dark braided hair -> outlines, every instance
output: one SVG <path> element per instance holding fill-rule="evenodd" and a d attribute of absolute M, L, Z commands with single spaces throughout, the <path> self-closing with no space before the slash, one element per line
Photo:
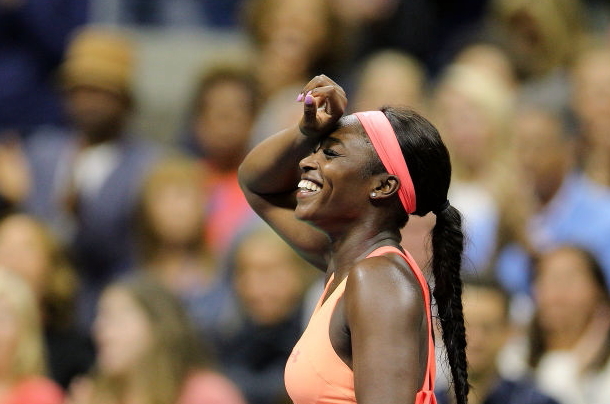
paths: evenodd
<path fill-rule="evenodd" d="M 469 388 L 467 370 L 465 330 L 462 307 L 462 280 L 460 275 L 463 246 L 463 237 L 460 212 L 447 202 L 447 194 L 450 182 L 451 168 L 449 154 L 436 128 L 427 120 L 415 112 L 408 109 L 385 107 L 381 109 L 388 118 L 396 134 L 412 178 L 416 194 L 416 210 L 413 214 L 423 216 L 432 211 L 436 214 L 436 223 L 432 231 L 432 246 L 433 250 L 432 267 L 434 278 L 433 296 L 436 302 L 444 342 L 451 371 L 457 404 L 466 404 Z M 404 224 L 407 218 L 403 208 L 397 220 Z"/>

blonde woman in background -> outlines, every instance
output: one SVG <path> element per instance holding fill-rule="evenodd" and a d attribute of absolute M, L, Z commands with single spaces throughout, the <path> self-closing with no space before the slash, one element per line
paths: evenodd
<path fill-rule="evenodd" d="M 113 283 L 102 292 L 94 327 L 94 337 L 98 352 L 95 369 L 91 376 L 75 384 L 71 390 L 71 403 L 78 404 L 245 404 L 240 391 L 225 377 L 209 368 L 200 350 L 199 342 L 195 336 L 180 302 L 168 291 L 148 279 L 134 278 Z"/>
<path fill-rule="evenodd" d="M 44 376 L 45 368 L 44 346 L 42 338 L 39 309 L 34 295 L 25 281 L 15 274 L 0 267 L 0 404 L 59 404 L 63 402 L 63 394 L 59 386 Z"/>
<path fill-rule="evenodd" d="M 493 260 L 499 240 L 498 235 L 503 213 L 502 202 L 505 191 L 515 188 L 510 186 L 512 171 L 507 153 L 509 121 L 514 105 L 514 93 L 499 76 L 474 64 L 451 64 L 440 79 L 435 90 L 433 105 L 433 115 L 440 130 L 444 135 L 450 151 L 453 168 L 452 175 L 452 184 L 449 192 L 451 201 L 460 209 L 464 216 L 465 232 L 469 241 L 465 245 L 466 267 L 469 271 L 485 272 Z"/>
<path fill-rule="evenodd" d="M 78 290 L 78 279 L 61 246 L 46 225 L 35 217 L 24 213 L 12 213 L 0 219 L 0 265 L 22 277 L 27 283 L 36 298 L 42 314 L 42 324 L 44 341 L 47 352 L 47 364 L 50 376 L 65 389 L 74 377 L 86 373 L 93 362 L 94 356 L 93 348 L 87 335 L 77 330 L 74 323 L 75 311 L 75 301 Z"/>

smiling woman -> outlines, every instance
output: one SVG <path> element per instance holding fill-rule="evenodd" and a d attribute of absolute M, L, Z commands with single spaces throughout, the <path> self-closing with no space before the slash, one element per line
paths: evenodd
<path fill-rule="evenodd" d="M 451 172 L 448 152 L 434 126 L 414 111 L 392 108 L 343 116 L 347 102 L 343 89 L 323 74 L 311 80 L 296 99 L 303 102 L 303 115 L 298 125 L 272 136 L 251 151 L 240 167 L 240 183 L 250 204 L 301 256 L 326 273 L 326 287 L 308 325 L 287 363 L 285 377 L 287 390 L 295 404 L 336 403 L 434 403 L 434 343 L 432 333 L 431 298 L 426 279 L 409 253 L 400 248 L 401 231 L 411 214 L 423 216 L 432 211 L 436 214 L 436 224 L 432 232 L 434 294 L 458 404 L 466 404 L 468 391 L 460 273 L 463 244 L 460 213 L 446 201 Z"/>

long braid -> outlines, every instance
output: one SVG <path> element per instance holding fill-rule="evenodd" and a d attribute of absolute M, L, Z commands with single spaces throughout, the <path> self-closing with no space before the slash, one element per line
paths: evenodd
<path fill-rule="evenodd" d="M 446 200 L 451 178 L 451 167 L 449 153 L 435 127 L 426 119 L 412 110 L 400 108 L 386 107 L 380 109 L 386 114 L 396 133 L 416 191 L 417 209 L 413 214 L 419 216 L 424 216 L 431 211 L 436 211 L 436 224 L 432 231 L 432 240 L 433 254 L 432 263 L 435 285 L 433 293 L 438 309 L 442 332 L 442 338 L 447 350 L 447 356 L 451 371 L 457 404 L 466 404 L 469 388 L 467 375 L 466 344 L 465 332 L 461 297 L 462 293 L 462 281 L 460 275 L 464 238 L 461 227 L 461 216 L 458 210 L 450 205 L 444 206 Z M 402 224 L 408 219 L 400 209 L 397 218 L 397 223 Z"/>
<path fill-rule="evenodd" d="M 463 246 L 463 235 L 461 227 L 461 216 L 458 210 L 451 206 L 448 207 L 437 213 L 435 226 L 432 231 L 432 241 L 433 253 L 432 266 L 435 282 L 433 294 L 436 301 L 442 332 L 442 338 L 445 346 L 453 380 L 457 404 L 466 404 L 469 390 L 466 355 L 465 351 L 466 343 L 462 303 L 462 282 L 460 274 Z"/>

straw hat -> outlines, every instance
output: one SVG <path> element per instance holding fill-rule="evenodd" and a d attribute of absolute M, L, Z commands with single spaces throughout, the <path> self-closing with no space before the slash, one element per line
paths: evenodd
<path fill-rule="evenodd" d="M 109 91 L 118 95 L 130 97 L 132 90 L 132 79 L 134 67 L 134 49 L 129 40 L 119 32 L 101 28 L 88 27 L 77 34 L 72 40 L 68 47 L 64 62 L 60 69 L 60 75 L 62 84 L 65 89 L 69 90 L 79 86 L 88 86 Z"/>

